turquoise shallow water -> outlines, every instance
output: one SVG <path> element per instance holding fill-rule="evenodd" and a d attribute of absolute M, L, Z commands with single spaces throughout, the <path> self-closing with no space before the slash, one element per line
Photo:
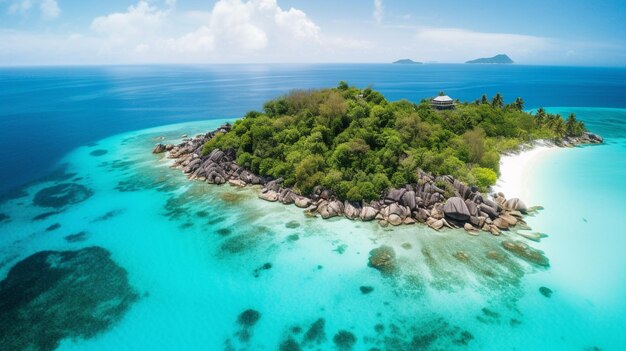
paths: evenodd
<path fill-rule="evenodd" d="M 244 350 L 294 350 L 297 343 L 304 349 L 350 349 L 350 337 L 343 348 L 334 343 L 343 330 L 353 334 L 355 350 L 385 349 L 556 350 L 625 350 L 626 301 L 626 263 L 623 254 L 626 242 L 621 216 L 626 207 L 622 183 L 626 177 L 626 109 L 573 108 L 591 129 L 607 137 L 606 145 L 557 150 L 539 160 L 530 180 L 534 192 L 525 202 L 545 206 L 545 210 L 527 220 L 533 229 L 549 234 L 548 238 L 530 245 L 544 251 L 552 266 L 539 269 L 501 250 L 500 239 L 484 234 L 474 238 L 461 231 L 435 232 L 418 225 L 386 230 L 372 223 L 306 218 L 298 208 L 259 201 L 253 189 L 240 190 L 188 181 L 179 171 L 168 168 L 168 160 L 149 153 L 157 141 L 172 141 L 219 126 L 223 121 L 194 122 L 120 134 L 77 149 L 66 155 L 58 165 L 66 165 L 65 173 L 27 187 L 23 196 L 0 204 L 0 211 L 11 218 L 0 224 L 0 277 L 4 277 L 16 262 L 40 250 L 69 250 L 96 245 L 111 251 L 112 259 L 127 271 L 129 281 L 140 296 L 120 321 L 90 339 L 62 340 L 59 350 Z M 45 187 L 67 182 L 85 185 L 94 195 L 42 220 L 34 221 L 32 217 L 48 211 L 32 204 L 34 194 Z M 400 270 L 388 277 L 367 266 L 368 251 L 382 244 L 394 246 Z M 257 323 L 247 327 L 238 322 L 238 316 L 249 308 L 261 313 Z M 85 241 L 68 242 L 64 236 L 85 231 Z M 538 292 L 542 285 L 554 291 L 549 299 Z M 466 261 L 455 258 L 454 254 L 464 250 L 470 258 Z M 489 251 L 497 251 L 500 259 L 488 259 Z M 361 285 L 374 288 L 368 295 L 361 292 Z M 551 108 L 553 112 L 572 111 L 568 108 Z M 512 232 L 503 236 L 524 240 Z M 45 230 L 58 222 L 58 229 Z"/>

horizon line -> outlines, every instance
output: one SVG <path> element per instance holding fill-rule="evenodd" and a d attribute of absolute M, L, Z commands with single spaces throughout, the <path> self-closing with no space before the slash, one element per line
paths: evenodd
<path fill-rule="evenodd" d="M 35 68 L 58 67 L 113 67 L 136 66 L 241 66 L 264 65 L 362 65 L 383 65 L 410 66 L 439 65 L 487 66 L 523 66 L 546 67 L 570 67 L 593 68 L 626 68 L 626 65 L 606 65 L 562 64 L 521 63 L 508 63 L 504 64 L 498 63 L 478 63 L 456 62 L 428 62 L 416 61 L 419 63 L 411 64 L 396 64 L 392 62 L 237 62 L 233 63 L 227 62 L 148 62 L 140 63 L 136 62 L 120 63 L 53 63 L 31 64 L 0 64 L 0 68 Z"/>

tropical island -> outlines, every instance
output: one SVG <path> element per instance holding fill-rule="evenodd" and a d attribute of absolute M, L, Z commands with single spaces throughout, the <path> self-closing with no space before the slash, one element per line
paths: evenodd
<path fill-rule="evenodd" d="M 468 61 L 466 61 L 466 63 L 471 64 L 513 64 L 514 62 L 508 55 L 504 54 L 499 54 L 492 57 L 486 58 L 480 58 Z"/>
<path fill-rule="evenodd" d="M 400 59 L 398 60 L 393 62 L 393 64 L 422 64 L 422 62 L 414 61 L 411 59 Z"/>
<path fill-rule="evenodd" d="M 316 90 L 296 90 L 265 103 L 262 112 L 251 111 L 232 125 L 227 124 L 214 131 L 183 140 L 179 145 L 157 145 L 152 152 L 159 154 L 167 151 L 169 158 L 175 159 L 173 166 L 181 168 L 188 177 L 216 184 L 230 183 L 235 186 L 260 185 L 263 189 L 259 195 L 261 199 L 295 205 L 306 209 L 307 214 L 324 218 L 339 216 L 367 221 L 377 219 L 382 226 L 422 222 L 435 229 L 460 227 L 475 235 L 481 230 L 497 235 L 516 224 L 524 227 L 523 214 L 534 211 L 517 198 L 507 199 L 500 193 L 489 199 L 485 194 L 498 178 L 500 155 L 518 150 L 522 146 L 537 140 L 549 140 L 557 145 L 570 146 L 582 143 L 601 143 L 602 138 L 585 130 L 585 125 L 572 114 L 565 120 L 540 108 L 534 115 L 523 111 L 524 101 L 520 98 L 507 105 L 499 93 L 489 100 L 486 95 L 472 102 L 454 101 L 443 107 L 434 101 L 453 101 L 442 93 L 438 96 L 448 99 L 425 99 L 416 104 L 407 100 L 388 102 L 382 94 L 370 88 L 360 89 L 341 81 L 336 88 Z M 511 245 L 510 250 L 533 256 L 529 248 Z M 538 239 L 537 234 L 528 234 L 529 239 Z"/>

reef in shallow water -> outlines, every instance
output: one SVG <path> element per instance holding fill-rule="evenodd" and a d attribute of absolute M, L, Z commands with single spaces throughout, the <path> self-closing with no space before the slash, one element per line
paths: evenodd
<path fill-rule="evenodd" d="M 49 211 L 35 216 L 34 218 L 33 216 L 33 221 L 38 221 L 46 219 L 49 217 L 62 213 L 58 211 Z"/>
<path fill-rule="evenodd" d="M 81 232 L 73 234 L 68 235 L 64 237 L 65 240 L 70 243 L 74 243 L 84 241 L 87 239 L 87 232 L 83 231 L 81 231 Z"/>
<path fill-rule="evenodd" d="M 535 264 L 539 266 L 548 267 L 549 265 L 549 259 L 545 256 L 544 256 L 542 251 L 532 248 L 523 242 L 517 241 L 506 240 L 502 242 L 502 246 L 507 250 L 511 252 L 517 256 L 531 263 Z"/>
<path fill-rule="evenodd" d="M 0 284 L 0 344 L 7 350 L 55 350 L 61 340 L 67 338 L 90 338 L 107 329 L 120 320 L 138 296 L 129 284 L 126 271 L 111 260 L 109 251 L 99 247 L 90 247 L 75 251 L 42 251 L 34 254 L 16 264 Z"/>
<path fill-rule="evenodd" d="M 40 190 L 35 196 L 33 200 L 34 204 L 41 207 L 46 207 L 59 208 L 84 201 L 93 195 L 93 191 L 82 185 L 74 183 L 63 183 Z"/>
<path fill-rule="evenodd" d="M 102 156 L 108 153 L 108 151 L 103 149 L 96 149 L 98 150 L 91 151 L 90 154 L 92 156 L 97 157 Z"/>
<path fill-rule="evenodd" d="M 369 254 L 369 266 L 377 269 L 386 274 L 390 274 L 396 271 L 396 264 L 395 253 L 394 249 L 389 246 L 383 245 L 378 248 L 372 249 Z"/>
<path fill-rule="evenodd" d="M 550 288 L 543 286 L 539 288 L 539 292 L 545 297 L 550 298 L 552 296 L 553 292 Z"/>

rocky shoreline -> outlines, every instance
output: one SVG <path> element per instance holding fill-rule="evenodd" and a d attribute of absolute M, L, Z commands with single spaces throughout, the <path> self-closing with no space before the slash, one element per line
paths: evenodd
<path fill-rule="evenodd" d="M 470 187 L 450 176 L 436 176 L 420 171 L 418 184 L 407 184 L 404 188 L 389 189 L 378 201 L 363 202 L 339 201 L 330 190 L 317 186 L 309 197 L 298 194 L 291 188 L 282 186 L 282 179 L 275 179 L 259 176 L 236 164 L 236 151 L 215 149 L 203 156 L 203 145 L 217 134 L 230 131 L 231 125 L 227 123 L 216 130 L 190 138 L 185 138 L 179 145 L 167 144 L 157 144 L 152 152 L 156 154 L 167 153 L 167 157 L 175 160 L 172 167 L 181 169 L 190 179 L 204 181 L 213 184 L 229 183 L 233 186 L 242 187 L 253 185 L 263 186 L 258 197 L 264 200 L 289 205 L 293 204 L 304 209 L 308 216 L 319 216 L 325 219 L 340 216 L 353 220 L 370 221 L 376 220 L 382 226 L 422 223 L 436 230 L 444 228 L 464 228 L 469 235 L 479 235 L 480 230 L 499 236 L 501 231 L 516 227 L 520 229 L 530 229 L 523 220 L 523 216 L 538 209 L 534 207 L 529 208 L 518 198 L 507 199 L 503 193 L 493 194 L 490 199 L 475 187 Z M 580 138 L 565 138 L 555 145 L 567 147 L 583 144 L 595 144 L 604 142 L 600 136 L 585 132 Z M 530 232 L 526 237 L 531 240 L 539 240 L 541 236 Z"/>

